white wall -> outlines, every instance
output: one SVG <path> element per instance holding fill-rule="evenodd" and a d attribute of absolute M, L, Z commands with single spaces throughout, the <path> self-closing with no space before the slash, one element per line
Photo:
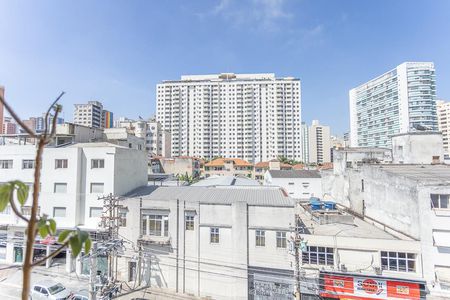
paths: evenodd
<path fill-rule="evenodd" d="M 296 199 L 308 199 L 313 196 L 321 198 L 323 195 L 321 178 L 273 178 L 268 171 L 265 174 L 264 186 L 265 185 L 279 186 L 285 189 L 289 196 Z"/>

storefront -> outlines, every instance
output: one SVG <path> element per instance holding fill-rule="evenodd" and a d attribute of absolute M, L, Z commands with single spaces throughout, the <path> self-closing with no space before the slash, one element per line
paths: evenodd
<path fill-rule="evenodd" d="M 407 299 L 414 300 L 425 299 L 426 294 L 425 289 L 425 283 L 417 281 L 377 276 L 366 276 L 358 274 L 349 274 L 325 272 L 320 272 L 320 296 L 326 299 L 357 299 L 370 300 L 377 299 L 381 300 L 388 299 Z"/>

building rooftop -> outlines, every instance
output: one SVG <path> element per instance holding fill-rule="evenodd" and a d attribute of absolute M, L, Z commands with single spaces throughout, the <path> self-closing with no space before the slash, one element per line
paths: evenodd
<path fill-rule="evenodd" d="M 420 165 L 416 164 L 412 165 L 404 164 L 384 164 L 382 165 L 369 165 L 369 167 L 382 169 L 383 171 L 395 174 L 401 176 L 406 177 L 413 180 L 426 183 L 437 184 L 450 184 L 450 165 L 441 164 L 431 165 Z"/>
<path fill-rule="evenodd" d="M 144 201 L 157 200 L 177 200 L 191 202 L 198 202 L 206 204 L 230 204 L 238 202 L 245 202 L 249 205 L 256 206 L 294 207 L 295 203 L 293 199 L 288 196 L 280 187 L 246 186 L 210 187 L 194 186 L 172 187 L 143 186 L 125 196 L 131 198 L 140 198 Z"/>
<path fill-rule="evenodd" d="M 236 166 L 242 166 L 246 167 L 249 166 L 253 166 L 252 164 L 242 159 L 238 158 L 220 158 L 213 160 L 205 164 L 206 167 L 217 167 L 224 166 L 225 163 L 231 162 Z"/>
<path fill-rule="evenodd" d="M 316 170 L 270 170 L 268 171 L 272 177 L 273 178 L 321 178 L 320 172 Z"/>
<path fill-rule="evenodd" d="M 133 150 L 130 148 L 107 142 L 90 142 L 88 143 L 77 143 L 68 145 L 67 148 L 72 148 L 83 147 L 81 148 L 90 147 L 111 147 L 127 149 Z"/>
<path fill-rule="evenodd" d="M 278 160 L 274 159 L 269 161 L 263 162 L 259 162 L 255 164 L 255 168 L 269 168 L 270 161 L 271 162 L 279 162 Z M 280 167 L 283 168 L 292 168 L 292 166 L 288 164 L 284 163 L 280 163 Z"/>
<path fill-rule="evenodd" d="M 326 236 L 366 238 L 381 239 L 399 239 L 394 236 L 356 217 L 354 217 L 352 224 L 338 221 L 326 224 L 320 224 L 312 219 L 311 214 L 301 206 L 297 206 L 296 211 L 302 223 L 302 226 L 305 234 L 319 235 Z"/>
<path fill-rule="evenodd" d="M 196 183 L 191 185 L 192 186 L 260 186 L 260 184 L 255 180 L 251 179 L 247 177 L 237 176 L 211 176 Z"/>
<path fill-rule="evenodd" d="M 334 151 L 347 152 L 378 152 L 382 153 L 387 151 L 389 152 L 392 150 L 388 148 L 374 147 L 346 147 L 348 148 L 343 148 L 334 150 Z"/>

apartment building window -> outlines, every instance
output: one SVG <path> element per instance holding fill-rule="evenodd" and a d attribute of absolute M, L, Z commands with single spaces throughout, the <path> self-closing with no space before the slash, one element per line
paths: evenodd
<path fill-rule="evenodd" d="M 103 193 L 104 191 L 104 183 L 91 183 L 90 189 L 90 193 Z"/>
<path fill-rule="evenodd" d="M 12 169 L 13 167 L 13 160 L 0 160 L 0 169 Z"/>
<path fill-rule="evenodd" d="M 64 168 L 68 168 L 68 160 L 66 159 L 55 159 L 55 169 Z"/>
<path fill-rule="evenodd" d="M 22 214 L 26 216 L 30 216 L 31 214 L 31 206 L 22 206 L 21 209 Z M 38 206 L 37 211 L 37 215 L 40 215 L 40 206 Z"/>
<path fill-rule="evenodd" d="M 286 236 L 286 232 L 276 232 L 276 244 L 277 248 L 286 248 L 287 242 Z"/>
<path fill-rule="evenodd" d="M 434 209 L 450 209 L 450 195 L 446 194 L 431 194 L 431 208 Z"/>
<path fill-rule="evenodd" d="M 53 217 L 66 217 L 66 208 L 64 207 L 54 207 L 53 210 Z"/>
<path fill-rule="evenodd" d="M 1 230 L 0 231 L 0 259 L 6 259 L 6 255 L 7 239 L 7 231 L 3 229 Z"/>
<path fill-rule="evenodd" d="M 186 215 L 185 218 L 185 230 L 194 230 L 194 215 Z"/>
<path fill-rule="evenodd" d="M 35 163 L 35 161 L 33 160 L 22 160 L 22 169 L 34 169 Z"/>
<path fill-rule="evenodd" d="M 92 218 L 96 218 L 101 217 L 103 212 L 103 208 L 101 207 L 90 207 L 89 217 Z"/>
<path fill-rule="evenodd" d="M 325 247 L 307 246 L 307 250 L 302 252 L 302 262 L 303 264 L 326 265 L 333 266 L 334 264 L 334 253 L 333 248 Z"/>
<path fill-rule="evenodd" d="M 381 266 L 383 270 L 397 271 L 400 272 L 415 272 L 415 254 L 411 253 L 397 252 L 393 252 L 381 251 Z"/>
<path fill-rule="evenodd" d="M 255 231 L 256 239 L 256 246 L 259 246 L 264 247 L 265 245 L 265 231 L 263 230 L 257 230 Z"/>
<path fill-rule="evenodd" d="M 67 193 L 67 183 L 54 183 L 54 193 Z"/>
<path fill-rule="evenodd" d="M 92 159 L 91 162 L 91 169 L 98 168 L 104 168 L 104 159 Z"/>
<path fill-rule="evenodd" d="M 168 237 L 169 222 L 168 215 L 149 214 L 151 215 L 143 215 L 142 222 L 142 234 L 144 235 L 157 236 L 163 236 Z"/>
<path fill-rule="evenodd" d="M 211 227 L 210 230 L 210 243 L 219 243 L 220 240 L 219 235 L 219 228 L 215 227 Z"/>
<path fill-rule="evenodd" d="M 122 227 L 126 227 L 126 219 L 127 209 L 125 208 L 119 208 L 118 216 L 119 218 L 119 226 Z"/>

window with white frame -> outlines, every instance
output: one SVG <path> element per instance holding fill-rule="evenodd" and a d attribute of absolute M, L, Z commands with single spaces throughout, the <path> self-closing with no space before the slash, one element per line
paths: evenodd
<path fill-rule="evenodd" d="M 185 230 L 194 230 L 194 215 L 192 214 L 186 214 L 185 217 Z"/>
<path fill-rule="evenodd" d="M 261 246 L 261 247 L 265 246 L 265 231 L 263 230 L 256 230 L 255 232 L 255 236 L 256 246 Z"/>
<path fill-rule="evenodd" d="M 127 208 L 119 208 L 118 216 L 119 218 L 119 226 L 124 227 L 126 227 L 126 216 L 128 211 Z"/>
<path fill-rule="evenodd" d="M 22 160 L 22 169 L 34 169 L 35 163 L 35 161 L 33 160 Z"/>
<path fill-rule="evenodd" d="M 66 217 L 66 208 L 64 207 L 54 207 L 53 210 L 53 217 Z"/>
<path fill-rule="evenodd" d="M 104 183 L 91 183 L 90 189 L 90 193 L 103 193 L 104 191 Z"/>
<path fill-rule="evenodd" d="M 210 243 L 219 243 L 220 239 L 219 232 L 219 228 L 217 227 L 211 227 L 210 230 Z"/>
<path fill-rule="evenodd" d="M 66 159 L 55 159 L 55 169 L 66 168 L 68 168 L 68 160 Z"/>
<path fill-rule="evenodd" d="M 91 167 L 92 169 L 97 168 L 104 168 L 104 159 L 91 159 Z"/>
<path fill-rule="evenodd" d="M 277 248 L 286 248 L 287 245 L 286 232 L 276 232 L 276 244 Z"/>
<path fill-rule="evenodd" d="M 168 237 L 169 226 L 169 222 L 168 215 L 150 214 L 146 215 L 145 213 L 142 218 L 142 234 L 144 235 L 155 236 L 163 236 Z"/>
<path fill-rule="evenodd" d="M 0 160 L 0 169 L 12 169 L 13 167 L 13 160 Z"/>
<path fill-rule="evenodd" d="M 54 183 L 54 193 L 67 193 L 67 183 Z"/>
<path fill-rule="evenodd" d="M 415 272 L 415 261 L 416 255 L 412 253 L 399 252 L 395 252 L 381 251 L 381 266 L 383 270 L 386 270 L 402 272 Z"/>
<path fill-rule="evenodd" d="M 26 216 L 30 216 L 31 214 L 31 206 L 22 206 L 21 209 L 22 214 Z M 40 213 L 40 206 L 38 206 L 37 211 L 37 215 L 41 214 Z"/>
<path fill-rule="evenodd" d="M 431 194 L 431 205 L 432 209 L 450 209 L 450 195 L 446 194 Z"/>
<path fill-rule="evenodd" d="M 302 251 L 302 263 L 304 264 L 323 265 L 333 266 L 334 264 L 334 252 L 333 248 L 326 247 L 308 246 L 307 245 L 306 251 Z"/>
<path fill-rule="evenodd" d="M 103 212 L 103 208 L 101 207 L 90 207 L 90 212 L 89 216 L 92 218 L 94 218 L 101 217 Z"/>

